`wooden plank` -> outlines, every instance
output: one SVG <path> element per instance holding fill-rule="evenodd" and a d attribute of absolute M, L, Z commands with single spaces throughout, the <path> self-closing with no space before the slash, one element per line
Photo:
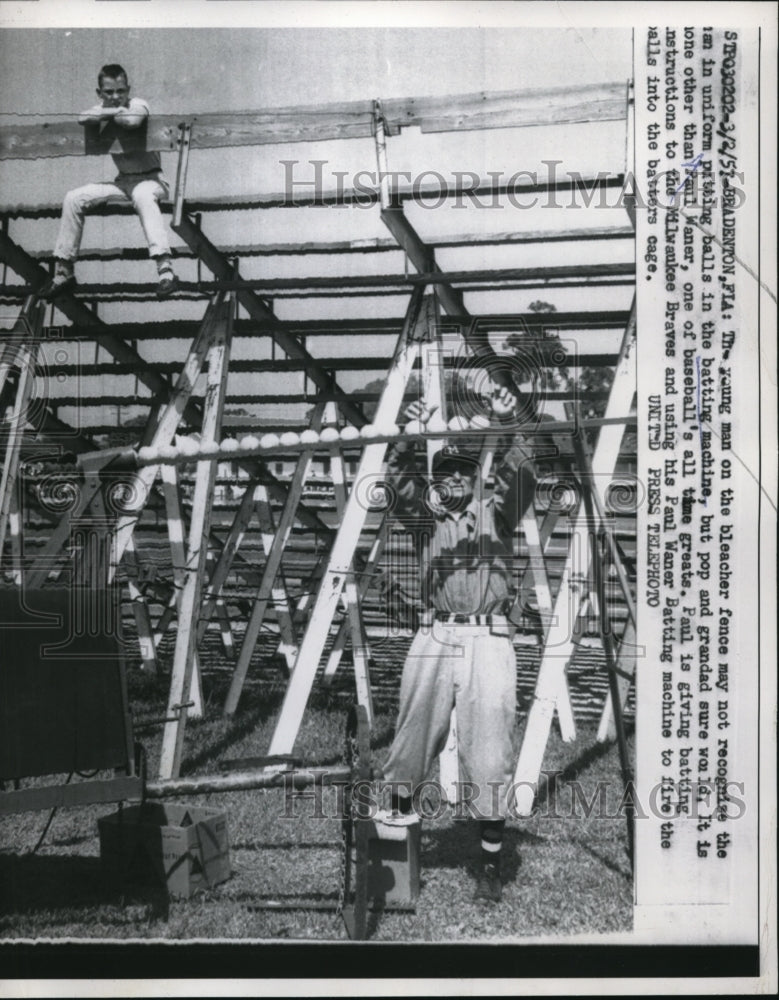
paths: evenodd
<path fill-rule="evenodd" d="M 598 84 L 586 85 L 574 91 L 567 87 L 518 93 L 464 95 L 457 100 L 457 107 L 444 104 L 439 112 L 429 105 L 420 115 L 419 124 L 422 132 L 434 132 L 513 127 L 526 127 L 615 120 L 625 120 L 625 84 L 605 85 Z"/>
<path fill-rule="evenodd" d="M 625 119 L 625 82 L 538 90 L 502 91 L 434 97 L 392 99 L 381 102 L 389 134 L 409 126 L 419 126 L 423 132 L 535 126 Z M 228 113 L 220 112 L 150 117 L 144 142 L 147 150 L 171 151 L 176 148 L 180 124 L 190 124 L 192 148 L 215 148 L 371 137 L 374 130 L 374 101 L 356 101 L 337 104 L 294 106 L 250 112 Z M 31 159 L 56 156 L 99 155 L 121 150 L 117 140 L 127 138 L 127 132 L 109 122 L 99 143 L 90 141 L 90 130 L 70 121 L 44 120 L 34 125 L 0 126 L 0 159 Z"/>
<path fill-rule="evenodd" d="M 197 617 L 199 613 L 201 592 L 207 557 L 207 547 L 216 464 L 207 460 L 198 465 L 188 537 L 186 575 L 180 599 L 178 625 L 167 713 L 168 717 L 175 716 L 175 721 L 167 722 L 164 727 L 160 768 L 160 778 L 177 776 L 180 770 L 187 713 L 183 695 L 189 690 L 193 675 L 197 641 Z M 208 354 L 209 366 L 202 430 L 203 440 L 218 439 L 225 396 L 230 352 L 231 325 L 234 308 L 234 300 L 221 297 L 216 306 L 218 313 Z"/>
<path fill-rule="evenodd" d="M 622 193 L 625 181 L 623 174 L 606 174 L 601 171 L 596 174 L 566 175 L 564 180 L 554 175 L 545 179 L 530 180 L 523 173 L 521 182 L 516 176 L 482 177 L 467 185 L 456 183 L 441 185 L 440 181 L 397 185 L 393 193 L 397 202 L 415 201 L 423 203 L 431 199 L 480 199 L 483 205 L 486 198 L 493 204 L 497 198 L 514 194 L 519 197 L 550 192 L 561 194 L 574 191 L 606 192 L 615 189 Z M 380 202 L 378 185 L 373 186 L 367 182 L 356 189 L 341 187 L 296 193 L 293 200 L 288 191 L 191 199 L 187 203 L 187 211 L 194 214 L 240 210 L 261 210 L 270 208 L 347 205 L 358 205 L 362 208 Z M 0 207 L 0 218 L 58 218 L 61 211 L 61 204 L 46 203 L 6 203 Z M 132 216 L 134 212 L 131 206 L 109 206 L 93 208 L 87 214 L 102 217 L 114 215 Z M 160 206 L 163 213 L 171 213 L 172 205 L 163 201 Z"/>
<path fill-rule="evenodd" d="M 294 670 L 287 689 L 271 743 L 270 753 L 289 753 L 293 748 L 337 604 L 345 583 L 356 546 L 367 516 L 367 509 L 357 489 L 351 492 L 329 556 L 327 568 L 320 586 Z M 422 302 L 421 285 L 413 295 L 392 368 L 388 374 L 384 392 L 376 413 L 375 423 L 392 424 L 397 418 L 407 382 L 419 350 L 419 339 L 423 331 L 417 328 Z M 356 476 L 358 482 L 380 473 L 387 447 L 385 443 L 367 443 Z"/>
<path fill-rule="evenodd" d="M 344 584 L 343 595 L 346 601 L 346 612 L 351 641 L 352 654 L 357 702 L 365 708 L 369 727 L 373 725 L 374 713 L 370 677 L 370 656 L 367 639 L 362 620 L 359 590 L 355 577 L 356 567 L 353 557 L 347 578 Z M 345 470 L 342 455 L 333 449 L 330 455 L 331 473 L 338 517 L 341 521 L 346 515 L 346 502 L 347 494 Z M 331 426 L 337 425 L 337 412 L 334 403 L 327 403 L 325 411 L 325 423 Z M 359 483 L 359 479 L 355 478 L 355 483 Z"/>
<path fill-rule="evenodd" d="M 219 598 L 216 603 L 216 613 L 219 625 L 223 650 L 226 656 L 230 659 L 234 659 L 235 655 L 235 647 L 234 636 L 230 619 L 224 599 Z"/>
<path fill-rule="evenodd" d="M 457 234 L 427 241 L 432 249 L 472 246 L 525 245 L 529 244 L 633 239 L 635 234 L 631 226 L 596 227 L 574 227 L 557 231 L 545 230 L 531 230 L 520 232 L 476 233 Z M 348 240 L 316 241 L 220 245 L 220 251 L 228 257 L 250 257 L 359 254 L 398 252 L 398 241 L 388 238 L 361 238 Z M 79 261 L 146 261 L 148 257 L 147 247 L 89 247 L 80 251 Z M 197 257 L 189 247 L 176 247 L 171 249 L 174 259 L 191 259 Z M 50 250 L 31 251 L 32 256 L 39 261 L 48 261 L 53 258 Z"/>
<path fill-rule="evenodd" d="M 461 292 L 450 287 L 449 280 L 440 276 L 440 269 L 436 266 L 433 251 L 425 245 L 406 218 L 401 207 L 391 208 L 381 210 L 381 219 L 393 235 L 419 273 L 413 278 L 421 278 L 425 275 L 436 277 L 438 296 L 448 315 L 461 317 L 467 315 Z"/>

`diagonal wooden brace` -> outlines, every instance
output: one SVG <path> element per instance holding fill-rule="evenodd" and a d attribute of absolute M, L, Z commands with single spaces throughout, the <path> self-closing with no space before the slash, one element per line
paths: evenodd
<path fill-rule="evenodd" d="M 270 753 L 288 753 L 292 751 L 338 602 L 347 578 L 354 553 L 368 513 L 368 506 L 357 487 L 351 491 L 331 552 L 328 563 L 285 697 L 271 743 Z M 423 309 L 423 296 L 418 290 L 412 296 L 393 362 L 387 377 L 374 422 L 380 426 L 392 424 L 396 421 L 402 404 L 407 382 L 419 353 L 420 341 L 414 334 L 419 324 L 427 325 L 430 318 L 432 301 L 428 298 L 428 307 Z M 381 473 L 387 446 L 383 442 L 366 445 L 356 476 L 356 484 L 364 483 Z"/>
<path fill-rule="evenodd" d="M 175 719 L 164 727 L 160 771 L 160 778 L 177 776 L 180 770 L 187 713 L 184 695 L 189 690 L 194 670 L 197 641 L 197 617 L 199 613 L 202 584 L 207 560 L 207 542 L 216 473 L 216 462 L 205 461 L 198 463 L 189 531 L 185 579 L 179 603 L 179 617 L 167 714 Z M 234 302 L 220 294 L 216 303 L 213 336 L 208 352 L 208 370 L 202 432 L 203 440 L 213 440 L 219 437 L 226 390 L 234 307 Z"/>

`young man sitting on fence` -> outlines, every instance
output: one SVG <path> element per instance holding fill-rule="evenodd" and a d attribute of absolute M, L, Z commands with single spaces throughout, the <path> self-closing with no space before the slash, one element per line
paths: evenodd
<path fill-rule="evenodd" d="M 423 579 L 423 616 L 403 668 L 396 734 L 382 774 L 392 790 L 392 811 L 381 811 L 376 820 L 393 826 L 417 821 L 412 807 L 419 808 L 414 792 L 425 779 L 448 737 L 452 707 L 456 709 L 460 775 L 471 816 L 480 821 L 481 863 L 475 899 L 497 903 L 502 893 L 500 861 L 508 799 L 515 764 L 512 737 L 515 721 L 517 670 L 509 612 L 514 601 L 512 578 L 514 529 L 535 495 L 534 437 L 522 435 L 517 419 L 523 403 L 517 390 L 491 381 L 489 399 L 492 416 L 514 437 L 495 469 L 494 491 L 486 498 L 478 459 L 453 447 L 444 448 L 433 461 L 433 484 L 418 473 L 413 446 L 400 441 L 390 451 L 386 474 L 396 496 L 393 512 L 415 536 L 428 535 L 427 556 Z M 423 420 L 425 411 L 419 402 L 406 409 L 407 419 Z"/>
<path fill-rule="evenodd" d="M 158 204 L 160 199 L 169 197 L 169 188 L 162 174 L 159 151 L 145 151 L 145 128 L 150 114 L 148 102 L 139 98 L 130 98 L 130 87 L 125 70 L 118 63 L 102 66 L 98 78 L 97 94 L 101 102 L 79 115 L 78 122 L 83 125 L 113 123 L 121 130 L 117 135 L 124 152 L 111 154 L 119 173 L 113 182 L 91 183 L 68 192 L 64 198 L 59 236 L 54 250 L 55 274 L 41 289 L 39 295 L 49 301 L 75 289 L 74 261 L 78 258 L 83 232 L 85 210 L 103 204 L 131 204 L 138 215 L 149 247 L 149 255 L 156 260 L 159 279 L 157 294 L 161 299 L 169 296 L 178 285 L 171 263 L 171 256 L 166 227 Z M 121 136 L 126 131 L 126 142 Z"/>

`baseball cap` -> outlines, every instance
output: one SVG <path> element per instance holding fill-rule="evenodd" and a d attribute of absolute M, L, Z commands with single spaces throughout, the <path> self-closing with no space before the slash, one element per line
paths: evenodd
<path fill-rule="evenodd" d="M 479 463 L 476 457 L 468 452 L 462 450 L 455 445 L 447 445 L 436 453 L 433 459 L 432 468 L 433 473 L 443 472 L 457 468 L 471 475 L 478 473 L 479 469 Z"/>

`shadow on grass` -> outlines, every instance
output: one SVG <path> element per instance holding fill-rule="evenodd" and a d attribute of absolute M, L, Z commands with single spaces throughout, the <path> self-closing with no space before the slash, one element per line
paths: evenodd
<path fill-rule="evenodd" d="M 572 842 L 608 869 L 632 883 L 633 879 L 633 874 L 630 865 L 627 844 L 624 848 L 626 860 L 625 868 L 621 866 L 611 858 L 604 854 L 595 850 L 582 840 L 578 838 L 572 838 Z"/>
<path fill-rule="evenodd" d="M 549 772 L 545 781 L 540 781 L 537 794 L 537 804 L 542 804 L 555 792 L 558 786 L 575 779 L 591 765 L 617 749 L 617 745 L 615 741 L 595 742 L 581 753 L 561 771 Z M 626 738 L 630 738 L 634 733 L 634 724 L 626 724 L 625 729 Z"/>
<path fill-rule="evenodd" d="M 420 862 L 422 870 L 436 868 L 447 868 L 458 869 L 465 866 L 471 875 L 475 875 L 478 869 L 480 860 L 480 847 L 479 824 L 476 820 L 456 823 L 446 829 L 425 831 L 428 844 L 423 844 Z M 523 846 L 545 842 L 542 838 L 523 830 L 518 830 L 507 826 L 505 830 L 501 862 L 502 873 L 504 882 L 511 882 L 517 877 L 521 863 L 521 850 Z"/>
<path fill-rule="evenodd" d="M 209 742 L 203 749 L 186 759 L 186 764 L 182 771 L 182 775 L 189 774 L 207 763 L 212 763 L 228 750 L 254 732 L 258 726 L 265 722 L 278 711 L 282 697 L 279 693 L 271 696 L 265 696 L 263 700 L 250 706 L 245 704 L 240 713 L 232 718 L 226 716 L 215 719 L 205 719 L 199 722 L 200 729 L 212 722 L 222 721 L 227 728 L 225 732 L 213 742 Z M 190 732 L 195 733 L 194 725 Z"/>
<path fill-rule="evenodd" d="M 167 920 L 169 905 L 168 893 L 162 887 L 139 885 L 120 886 L 107 884 L 100 860 L 92 857 L 67 857 L 33 854 L 1 854 L 0 859 L 0 916 L 49 914 L 53 911 L 69 911 L 72 921 L 95 920 L 95 909 L 106 905 L 121 906 L 129 902 L 146 904 L 150 908 L 148 919 Z M 49 919 L 45 919 L 47 927 L 53 922 Z"/>

